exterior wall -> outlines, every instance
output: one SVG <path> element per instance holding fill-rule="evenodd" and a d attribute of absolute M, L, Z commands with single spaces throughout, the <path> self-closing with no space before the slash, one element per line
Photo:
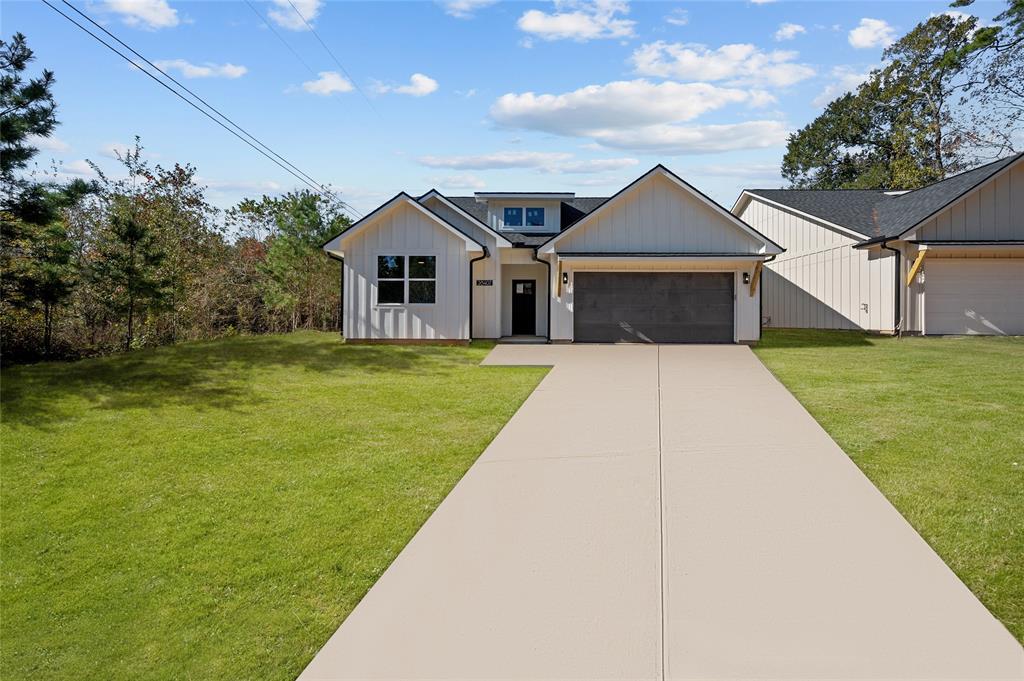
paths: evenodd
<path fill-rule="evenodd" d="M 573 339 L 573 297 L 574 273 L 580 271 L 651 271 L 655 272 L 684 271 L 735 271 L 734 289 L 735 293 L 735 341 L 758 341 L 760 337 L 759 313 L 762 288 L 761 284 L 752 297 L 749 292 L 749 285 L 742 284 L 742 273 L 753 274 L 754 262 L 718 261 L 673 261 L 617 261 L 605 259 L 588 260 L 567 260 L 562 262 L 562 272 L 568 274 L 569 282 L 561 286 L 561 293 L 558 292 L 557 279 L 559 275 L 557 266 L 552 267 L 553 290 L 552 311 L 552 339 L 567 341 Z"/>
<path fill-rule="evenodd" d="M 894 324 L 894 276 L 895 255 L 888 251 L 855 250 L 851 247 L 860 240 L 753 197 L 739 214 L 743 220 L 787 250 L 767 265 L 764 274 L 764 302 L 762 311 L 765 327 L 851 329 L 892 332 Z"/>
<path fill-rule="evenodd" d="M 1000 173 L 983 184 L 918 227 L 914 238 L 920 240 L 1024 240 L 1024 163 L 1017 162 L 1006 171 Z"/>
<path fill-rule="evenodd" d="M 556 233 L 561 230 L 561 200 L 511 199 L 501 199 L 499 200 L 488 200 L 488 224 L 495 230 L 500 232 L 505 230 L 503 219 L 505 207 L 541 207 L 545 209 L 545 225 L 541 227 L 530 227 L 522 226 L 510 227 L 507 231 L 522 232 Z"/>
<path fill-rule="evenodd" d="M 430 209 L 458 228 L 486 246 L 490 256 L 473 264 L 473 327 L 472 338 L 497 338 L 501 336 L 502 311 L 501 300 L 501 283 L 499 251 L 495 237 L 481 227 L 475 222 L 464 217 L 435 197 L 431 197 L 424 203 Z M 491 280 L 493 286 L 477 286 L 477 280 Z"/>
<path fill-rule="evenodd" d="M 762 245 L 710 207 L 663 176 L 656 175 L 619 197 L 583 225 L 570 232 L 556 245 L 559 252 L 632 252 L 759 253 Z"/>
<path fill-rule="evenodd" d="M 348 339 L 468 339 L 469 256 L 463 241 L 411 206 L 402 204 L 381 218 L 380 222 L 352 236 L 345 244 L 343 333 Z M 378 255 L 436 255 L 436 303 L 423 305 L 376 305 L 376 259 Z"/>

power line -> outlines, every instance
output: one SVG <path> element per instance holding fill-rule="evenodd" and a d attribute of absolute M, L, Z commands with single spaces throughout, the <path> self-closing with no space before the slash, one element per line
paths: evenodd
<path fill-rule="evenodd" d="M 295 57 L 307 70 L 315 79 L 318 74 L 280 34 L 259 10 L 248 0 L 244 0 L 247 5 L 252 11 L 267 27 L 275 36 Z"/>
<path fill-rule="evenodd" d="M 372 110 L 379 116 L 379 113 L 373 105 L 370 99 L 358 85 L 356 81 L 347 71 L 333 52 L 321 38 L 317 32 L 313 27 L 306 19 L 291 0 L 286 0 L 296 14 L 310 31 L 339 68 L 363 97 Z"/>
<path fill-rule="evenodd" d="M 262 149 L 247 139 L 144 68 L 115 47 L 46 0 L 42 0 L 46 5 L 93 38 L 173 94 L 297 179 L 319 193 L 329 195 L 340 201 L 335 194 L 289 162 L 235 123 L 229 118 L 176 80 L 90 18 L 83 14 L 66 0 L 61 0 L 77 13 L 84 17 L 145 62 L 182 88 L 228 122 L 267 150 Z M 352 208 L 342 201 L 341 205 L 355 212 Z"/>

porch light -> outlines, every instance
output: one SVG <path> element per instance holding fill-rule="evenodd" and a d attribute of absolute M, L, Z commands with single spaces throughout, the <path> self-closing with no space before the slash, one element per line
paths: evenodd
<path fill-rule="evenodd" d="M 562 283 L 564 284 L 568 284 L 568 273 L 563 271 L 562 276 Z"/>
<path fill-rule="evenodd" d="M 750 276 L 749 272 L 743 272 L 742 279 L 743 284 L 745 284 L 745 285 L 750 283 Z"/>

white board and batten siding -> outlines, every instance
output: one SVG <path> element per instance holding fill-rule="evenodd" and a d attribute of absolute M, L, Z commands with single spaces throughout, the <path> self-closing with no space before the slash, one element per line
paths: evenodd
<path fill-rule="evenodd" d="M 765 266 L 762 315 L 766 327 L 840 329 L 892 332 L 894 324 L 894 275 L 895 255 L 887 251 L 882 253 L 852 249 L 853 245 L 862 240 L 777 206 L 766 203 L 753 196 L 738 216 L 763 234 L 785 248 L 785 252 Z"/>
<path fill-rule="evenodd" d="M 931 248 L 910 287 L 904 289 L 907 331 L 929 334 L 1024 334 L 1024 259 L 1021 248 Z M 916 227 L 906 239 L 933 242 L 952 241 L 1024 241 L 1024 163 L 1018 161 Z M 918 247 L 907 242 L 903 277 L 918 253 Z"/>
<path fill-rule="evenodd" d="M 473 338 L 486 339 L 496 339 L 502 335 L 502 307 L 501 303 L 502 289 L 501 267 L 497 242 L 493 234 L 484 229 L 476 222 L 465 217 L 434 196 L 425 200 L 425 205 L 457 228 L 468 234 L 488 249 L 489 257 L 473 263 Z M 487 281 L 492 285 L 476 285 Z"/>
<path fill-rule="evenodd" d="M 664 176 L 655 175 L 616 199 L 577 230 L 569 233 L 556 245 L 556 253 L 641 253 L 738 254 L 754 256 L 763 252 L 764 245 L 724 216 Z M 561 287 L 552 300 L 552 339 L 569 341 L 573 336 L 573 299 L 574 273 L 580 271 L 724 271 L 734 273 L 735 306 L 734 311 L 735 341 L 756 341 L 760 338 L 759 311 L 761 285 L 752 297 L 748 286 L 742 283 L 742 273 L 753 274 L 755 259 L 737 260 L 706 258 L 624 260 L 612 258 L 586 259 L 582 257 L 563 260 L 562 272 L 568 274 L 569 282 Z M 557 268 L 553 268 L 553 278 L 557 279 Z"/>
<path fill-rule="evenodd" d="M 400 205 L 367 229 L 355 234 L 346 242 L 344 277 L 344 336 L 355 339 L 393 339 L 450 340 L 469 339 L 468 308 L 469 255 L 464 241 L 412 206 Z M 377 305 L 377 257 L 381 255 L 431 255 L 436 257 L 436 291 L 434 304 Z"/>

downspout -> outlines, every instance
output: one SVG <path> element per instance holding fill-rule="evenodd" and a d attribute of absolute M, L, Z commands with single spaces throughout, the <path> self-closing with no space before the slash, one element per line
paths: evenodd
<path fill-rule="evenodd" d="M 484 246 L 482 255 L 478 257 L 470 259 L 469 276 L 469 319 L 468 340 L 471 342 L 473 338 L 473 330 L 472 332 L 474 313 L 473 297 L 474 289 L 474 281 L 473 264 L 489 257 L 489 252 L 486 246 Z"/>
<path fill-rule="evenodd" d="M 762 271 L 760 284 L 759 307 L 759 340 L 763 338 L 763 309 L 764 287 L 764 269 L 766 265 L 776 259 L 778 254 L 776 254 L 762 261 Z"/>
<path fill-rule="evenodd" d="M 902 278 L 900 269 L 901 261 L 901 252 L 897 249 L 892 248 L 888 246 L 888 240 L 883 240 L 880 245 L 882 249 L 895 253 L 894 278 L 895 287 L 894 290 L 894 333 L 898 338 L 902 338 L 902 327 L 901 306 Z"/>
<path fill-rule="evenodd" d="M 339 330 L 340 334 L 344 339 L 344 258 L 337 256 L 329 251 L 325 251 L 331 259 L 337 260 L 340 264 L 339 289 L 338 313 L 339 317 Z"/>
<path fill-rule="evenodd" d="M 537 248 L 532 248 L 532 259 L 545 265 L 547 269 L 547 301 L 546 324 L 546 333 L 547 343 L 551 342 L 551 282 L 551 263 L 546 260 L 542 260 L 538 258 Z"/>

